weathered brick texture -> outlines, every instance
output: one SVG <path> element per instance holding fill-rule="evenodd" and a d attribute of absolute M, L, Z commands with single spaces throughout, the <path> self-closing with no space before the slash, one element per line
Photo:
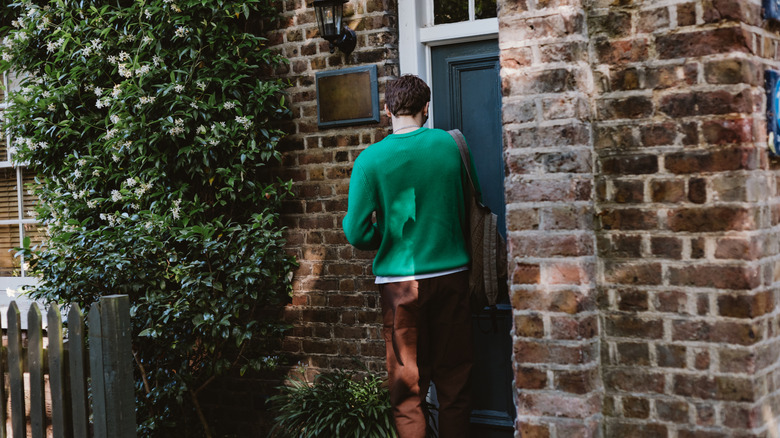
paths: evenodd
<path fill-rule="evenodd" d="M 597 279 L 601 292 L 601 369 L 604 382 L 605 431 L 607 436 L 658 437 L 709 436 L 765 436 L 777 416 L 778 387 L 773 382 L 778 374 L 777 291 L 777 222 L 771 214 L 777 204 L 776 163 L 768 160 L 765 145 L 763 69 L 777 65 L 777 35 L 761 19 L 759 1 L 693 1 L 656 3 L 597 1 L 588 14 L 591 66 L 595 83 L 593 125 L 596 174 L 597 247 L 599 258 Z"/>
<path fill-rule="evenodd" d="M 288 129 L 291 134 L 284 141 L 284 165 L 280 176 L 294 181 L 294 197 L 285 204 L 285 224 L 288 228 L 288 248 L 301 264 L 295 273 L 293 302 L 286 308 L 285 319 L 294 326 L 285 340 L 285 353 L 315 368 L 356 368 L 353 358 L 359 358 L 369 369 L 380 370 L 384 368 L 384 344 L 381 336 L 378 297 L 371 273 L 372 253 L 359 251 L 350 246 L 341 231 L 341 221 L 346 211 L 351 163 L 366 146 L 383 138 L 388 132 L 388 121 L 383 118 L 380 124 L 334 129 L 317 128 L 315 72 L 369 64 L 378 65 L 380 94 L 387 78 L 398 74 L 395 2 L 379 0 L 362 0 L 345 3 L 345 24 L 356 31 L 358 43 L 354 52 L 347 57 L 339 51 L 329 53 L 327 42 L 319 37 L 313 7 L 303 0 L 287 0 L 282 5 L 282 27 L 270 34 L 276 48 L 290 60 L 289 66 L 277 73 L 290 82 L 289 95 L 293 116 Z"/>
<path fill-rule="evenodd" d="M 600 432 L 603 394 L 597 313 L 597 244 L 594 232 L 594 156 L 590 120 L 592 116 L 590 97 L 592 79 L 588 59 L 585 9 L 579 1 L 561 2 L 504 2 L 499 9 L 501 64 L 506 161 L 510 173 L 505 183 L 510 261 L 512 276 L 511 299 L 515 310 L 513 355 L 517 396 L 517 428 L 523 436 L 598 436 Z M 653 107 L 652 103 L 640 96 L 636 99 L 616 99 L 599 102 L 597 112 L 614 117 L 625 113 L 637 118 Z M 609 163 L 614 172 L 631 169 L 646 173 L 640 159 L 621 160 L 616 158 Z M 611 17 L 599 24 L 616 31 L 624 17 Z M 605 48 L 605 56 L 624 57 L 624 51 Z"/>
<path fill-rule="evenodd" d="M 760 0 L 675 0 L 652 2 L 628 0 L 502 0 L 498 2 L 508 240 L 513 318 L 512 345 L 517 412 L 516 437 L 769 437 L 780 420 L 780 160 L 767 157 L 763 72 L 766 67 L 780 68 L 780 26 L 762 20 Z M 388 123 L 338 129 L 317 129 L 314 72 L 364 64 L 378 65 L 380 94 L 388 78 L 398 74 L 397 2 L 386 0 L 351 0 L 345 4 L 348 24 L 358 33 L 358 46 L 353 55 L 329 54 L 327 43 L 318 38 L 313 12 L 302 0 L 281 1 L 282 21 L 269 35 L 270 43 L 291 60 L 276 73 L 288 80 L 293 119 L 288 122 L 280 177 L 293 178 L 295 197 L 284 205 L 289 250 L 300 262 L 294 281 L 294 296 L 284 315 L 293 326 L 283 345 L 285 352 L 315 368 L 353 367 L 353 355 L 373 369 L 384 369 L 379 310 L 370 264 L 373 254 L 350 248 L 340 231 L 352 162 L 363 148 L 388 134 Z"/>

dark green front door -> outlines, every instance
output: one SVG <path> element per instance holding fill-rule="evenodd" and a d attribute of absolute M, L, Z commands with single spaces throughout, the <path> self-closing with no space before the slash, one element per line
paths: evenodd
<path fill-rule="evenodd" d="M 501 129 L 501 93 L 499 71 L 499 50 L 496 40 L 432 47 L 433 127 L 447 130 L 457 128 L 463 132 L 472 151 L 483 194 L 483 201 L 499 218 L 499 228 L 506 237 L 505 215 L 503 147 Z M 473 382 L 472 436 L 476 438 L 508 438 L 514 436 L 513 423 L 516 412 L 512 396 L 511 339 L 511 307 L 504 301 L 496 312 L 474 315 L 475 364 Z"/>

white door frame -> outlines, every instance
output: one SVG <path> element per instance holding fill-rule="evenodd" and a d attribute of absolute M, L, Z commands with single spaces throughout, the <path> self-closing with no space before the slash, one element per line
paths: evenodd
<path fill-rule="evenodd" d="M 399 58 L 401 74 L 414 74 L 420 77 L 428 83 L 432 75 L 431 54 L 431 47 L 448 44 L 494 39 L 498 38 L 498 18 L 493 18 L 476 20 L 440 25 L 433 25 L 433 4 L 433 0 L 398 0 L 399 20 Z M 432 115 L 435 110 L 432 105 L 428 123 L 429 127 L 433 119 Z"/>

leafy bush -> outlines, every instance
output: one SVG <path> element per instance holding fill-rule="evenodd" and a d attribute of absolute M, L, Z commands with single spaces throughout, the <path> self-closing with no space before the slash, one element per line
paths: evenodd
<path fill-rule="evenodd" d="M 279 394 L 269 398 L 270 405 L 277 414 L 271 436 L 281 438 L 291 437 L 302 438 L 333 437 L 346 438 L 375 438 L 396 437 L 388 389 L 383 386 L 383 381 L 377 374 L 369 372 L 361 378 L 352 373 L 340 370 L 317 375 L 311 383 L 307 380 L 303 371 L 286 379 L 285 385 L 279 388 Z"/>
<path fill-rule="evenodd" d="M 266 168 L 281 157 L 275 147 L 282 133 L 272 128 L 273 121 L 286 115 L 281 82 L 263 77 L 284 60 L 266 48 L 264 39 L 246 31 L 248 18 L 273 16 L 268 0 L 67 0 L 23 1 L 9 5 L 16 13 L 12 28 L 7 28 L 0 71 L 20 73 L 19 91 L 11 94 L 4 127 L 14 140 L 16 162 L 27 164 L 36 175 L 37 215 L 50 234 L 42 246 L 25 243 L 22 253 L 42 279 L 32 295 L 43 300 L 91 305 L 103 294 L 122 293 L 131 296 L 137 377 L 139 436 L 210 436 L 208 422 L 198 404 L 198 395 L 221 374 L 274 366 L 275 358 L 267 355 L 284 329 L 272 307 L 288 300 L 293 260 L 285 253 L 279 214 L 280 201 L 289 193 L 290 183 L 270 180 Z"/>

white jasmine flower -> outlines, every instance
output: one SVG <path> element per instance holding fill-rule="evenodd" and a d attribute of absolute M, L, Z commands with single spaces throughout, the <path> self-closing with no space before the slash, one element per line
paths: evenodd
<path fill-rule="evenodd" d="M 198 109 L 198 105 L 196 101 L 192 101 L 190 104 L 190 108 L 191 107 L 195 109 Z"/>
<path fill-rule="evenodd" d="M 121 91 L 120 84 L 115 84 L 112 91 L 112 97 L 116 98 L 120 95 Z"/>
<path fill-rule="evenodd" d="M 81 167 L 87 166 L 86 165 L 87 163 L 85 159 L 82 158 L 77 161 L 77 165 Z"/>
<path fill-rule="evenodd" d="M 119 162 L 121 159 L 120 155 L 112 154 L 112 160 L 115 162 Z"/>
<path fill-rule="evenodd" d="M 232 109 L 236 107 L 235 103 L 231 102 L 226 102 L 223 104 L 223 108 L 226 110 Z"/>
<path fill-rule="evenodd" d="M 251 125 L 251 121 L 246 117 L 242 116 L 236 116 L 235 121 L 241 124 L 242 124 L 245 129 L 249 127 Z"/>
<path fill-rule="evenodd" d="M 122 50 L 119 54 L 119 61 L 129 60 L 130 56 L 127 52 L 123 51 Z"/>
<path fill-rule="evenodd" d="M 49 104 L 47 108 L 48 111 L 54 111 L 56 110 L 56 106 L 53 104 Z"/>
<path fill-rule="evenodd" d="M 206 84 L 202 81 L 200 81 L 200 80 L 196 82 L 196 87 L 202 90 L 204 90 L 206 88 Z"/>
<path fill-rule="evenodd" d="M 136 181 L 135 179 L 131 177 L 132 178 L 127 178 L 125 181 L 125 183 L 128 187 L 132 187 L 136 185 Z"/>
<path fill-rule="evenodd" d="M 115 189 L 116 190 L 112 190 L 111 195 L 112 200 L 115 202 L 117 202 L 122 199 L 122 196 L 120 191 Z"/>
<path fill-rule="evenodd" d="M 112 55 L 109 55 L 107 59 L 111 64 L 115 64 L 118 62 L 118 58 L 116 56 Z"/>
<path fill-rule="evenodd" d="M 93 209 L 97 206 L 97 200 L 89 200 L 87 203 L 88 208 Z"/>
<path fill-rule="evenodd" d="M 198 127 L 196 132 L 199 134 L 204 134 L 207 132 L 207 128 L 203 125 L 198 126 Z"/>
<path fill-rule="evenodd" d="M 178 84 L 174 86 L 174 91 L 178 93 L 182 93 L 183 92 L 185 87 L 181 84 Z"/>
<path fill-rule="evenodd" d="M 138 76 L 142 76 L 150 72 L 151 68 L 147 65 L 142 65 L 140 68 L 136 69 L 136 73 Z"/>
<path fill-rule="evenodd" d="M 105 138 L 107 139 L 111 139 L 115 137 L 118 132 L 119 131 L 115 128 L 114 128 L 107 130 L 107 132 Z"/>
<path fill-rule="evenodd" d="M 152 38 L 147 35 L 143 37 L 142 42 L 144 44 L 150 44 L 153 40 Z"/>
<path fill-rule="evenodd" d="M 153 63 L 155 67 L 158 67 L 162 62 L 162 58 L 159 56 L 155 55 L 153 58 Z"/>
<path fill-rule="evenodd" d="M 95 87 L 94 89 L 94 93 L 99 97 L 101 96 L 103 91 L 102 88 L 98 87 Z"/>

